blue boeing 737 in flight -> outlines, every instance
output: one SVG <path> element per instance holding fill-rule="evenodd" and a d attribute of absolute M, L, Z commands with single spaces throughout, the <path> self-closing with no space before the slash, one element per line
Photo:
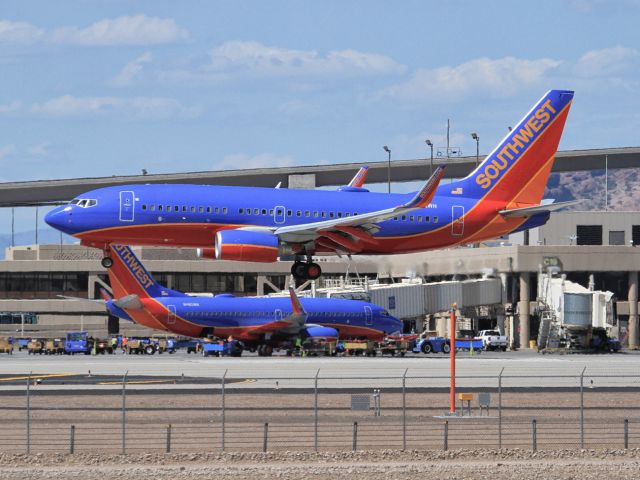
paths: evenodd
<path fill-rule="evenodd" d="M 573 91 L 551 90 L 545 94 L 473 172 L 463 179 L 439 186 L 444 170 L 439 166 L 419 192 L 408 194 L 372 193 L 362 187 L 364 173 L 359 173 L 351 184 L 334 191 L 300 190 L 173 184 L 158 184 L 115 186 L 93 190 L 50 212 L 45 219 L 48 224 L 79 239 L 83 245 L 104 249 L 103 265 L 107 268 L 113 263 L 112 244 L 169 246 L 198 248 L 202 256 L 209 258 L 259 262 L 276 262 L 281 255 L 295 255 L 292 273 L 297 279 L 317 279 L 321 274 L 320 266 L 312 261 L 312 255 L 333 254 L 360 254 L 373 255 L 416 252 L 479 242 L 542 225 L 549 219 L 550 212 L 570 204 L 545 202 L 543 195 L 573 97 Z"/>
<path fill-rule="evenodd" d="M 206 297 L 193 296 L 163 287 L 155 281 L 129 247 L 118 245 L 111 245 L 113 263 L 108 272 L 114 298 L 105 298 L 107 307 L 112 314 L 150 328 L 193 337 L 212 335 L 221 338 L 232 336 L 250 348 L 257 347 L 262 354 L 270 354 L 272 348 L 294 338 L 359 339 L 379 340 L 388 335 L 402 332 L 402 322 L 377 305 L 362 301 L 325 298 L 298 298 L 294 289 L 290 288 L 290 298 L 274 298 L 238 297 L 228 294 Z"/>

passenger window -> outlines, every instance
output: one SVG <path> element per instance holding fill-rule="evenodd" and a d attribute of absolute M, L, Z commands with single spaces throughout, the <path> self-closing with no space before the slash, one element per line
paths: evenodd
<path fill-rule="evenodd" d="M 174 206 L 174 211 L 178 212 L 179 210 L 179 206 L 175 205 L 177 206 Z"/>
<path fill-rule="evenodd" d="M 425 222 L 429 223 L 430 221 L 430 216 L 425 216 Z"/>
<path fill-rule="evenodd" d="M 147 210 L 147 208 L 146 204 L 142 204 L 142 210 L 145 211 Z"/>
<path fill-rule="evenodd" d="M 159 211 L 163 211 L 163 205 L 158 205 L 158 209 Z"/>
<path fill-rule="evenodd" d="M 150 211 L 155 211 L 155 205 L 153 204 L 152 203 L 149 207 Z"/>
<path fill-rule="evenodd" d="M 315 215 L 312 215 L 316 218 L 319 217 L 319 213 L 318 211 L 314 211 L 313 214 Z"/>
<path fill-rule="evenodd" d="M 267 210 L 266 209 L 262 209 L 261 213 L 262 215 L 266 215 L 267 214 Z"/>
<path fill-rule="evenodd" d="M 227 214 L 227 207 L 223 207 L 222 213 L 225 214 Z"/>
<path fill-rule="evenodd" d="M 326 212 L 323 211 L 322 214 L 322 218 L 326 218 Z"/>
<path fill-rule="evenodd" d="M 201 205 L 198 210 L 199 210 L 199 213 L 203 213 L 204 211 L 204 209 Z"/>
<path fill-rule="evenodd" d="M 253 213 L 255 214 L 253 215 L 259 215 L 260 213 L 260 209 L 256 208 L 255 208 Z"/>
<path fill-rule="evenodd" d="M 206 210 L 207 213 L 211 213 L 212 211 L 212 209 L 209 205 L 206 209 Z"/>
<path fill-rule="evenodd" d="M 292 216 L 292 210 L 288 210 L 287 212 L 287 216 L 290 216 L 288 217 Z"/>
<path fill-rule="evenodd" d="M 342 212 L 338 212 L 337 214 L 338 218 L 342 218 Z"/>
<path fill-rule="evenodd" d="M 311 213 L 310 211 L 305 211 L 305 217 L 310 217 Z"/>
<path fill-rule="evenodd" d="M 412 221 L 413 223 L 414 219 L 414 216 L 412 216 L 414 215 L 410 216 L 410 221 Z"/>
<path fill-rule="evenodd" d="M 348 212 L 347 211 L 345 215 L 347 216 L 345 217 L 350 217 L 350 213 Z"/>
<path fill-rule="evenodd" d="M 183 212 L 187 212 L 187 206 L 182 206 L 182 210 Z"/>
<path fill-rule="evenodd" d="M 193 214 L 196 210 L 195 206 L 191 206 L 190 209 L 190 210 Z"/>
<path fill-rule="evenodd" d="M 215 207 L 214 211 L 217 215 L 219 212 L 219 207 Z"/>
<path fill-rule="evenodd" d="M 405 221 L 406 219 L 406 215 L 402 215 L 402 221 Z"/>
<path fill-rule="evenodd" d="M 330 218 L 334 218 L 334 212 L 329 212 L 329 216 Z"/>
<path fill-rule="evenodd" d="M 436 216 L 433 217 L 433 222 L 436 223 L 438 223 L 438 217 Z"/>
<path fill-rule="evenodd" d="M 299 209 L 296 213 L 299 218 L 302 214 L 302 213 Z"/>
<path fill-rule="evenodd" d="M 269 215 L 272 216 L 274 215 L 274 209 L 270 209 L 269 211 Z"/>
<path fill-rule="evenodd" d="M 417 219 L 418 222 L 422 222 L 422 216 L 418 216 Z"/>
<path fill-rule="evenodd" d="M 243 214 L 244 213 L 244 209 L 243 208 L 239 208 L 238 211 L 239 214 Z"/>

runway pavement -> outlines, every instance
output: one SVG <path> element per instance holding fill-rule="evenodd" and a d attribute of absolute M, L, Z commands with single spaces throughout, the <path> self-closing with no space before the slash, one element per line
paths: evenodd
<path fill-rule="evenodd" d="M 153 388 L 158 383 L 171 384 L 175 378 L 194 377 L 194 382 L 210 386 L 225 374 L 230 388 L 276 387 L 281 388 L 312 388 L 317 374 L 320 385 L 343 386 L 357 386 L 400 387 L 405 374 L 407 387 L 446 387 L 449 383 L 450 357 L 441 354 L 367 358 L 357 357 L 317 357 L 301 358 L 278 356 L 270 357 L 244 356 L 240 358 L 228 358 L 204 357 L 182 353 L 146 356 L 132 355 L 64 356 L 28 355 L 24 352 L 17 352 L 12 355 L 1 355 L 0 360 L 0 377 L 11 378 L 28 374 L 57 376 L 46 378 L 59 380 L 67 376 L 105 375 L 114 377 L 98 388 L 117 388 L 126 371 L 130 378 L 144 377 L 144 382 L 130 382 L 136 388 Z M 633 352 L 628 353 L 593 355 L 541 355 L 531 351 L 513 352 L 458 353 L 456 374 L 459 386 L 496 386 L 501 370 L 503 387 L 541 387 L 578 386 L 580 373 L 585 370 L 584 382 L 587 387 L 640 387 L 640 354 Z M 0 378 L 0 389 L 9 388 L 12 382 Z M 43 378 L 43 386 L 49 380 Z"/>

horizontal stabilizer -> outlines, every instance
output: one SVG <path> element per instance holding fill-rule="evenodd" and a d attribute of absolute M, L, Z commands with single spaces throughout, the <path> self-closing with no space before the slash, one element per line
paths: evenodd
<path fill-rule="evenodd" d="M 143 306 L 138 295 L 132 294 L 123 297 L 112 302 L 114 305 L 122 309 L 126 309 L 141 310 Z"/>
<path fill-rule="evenodd" d="M 555 211 L 581 202 L 578 200 L 574 200 L 572 201 L 544 204 L 527 207 L 502 210 L 498 213 L 504 217 L 529 217 L 538 214 Z"/>

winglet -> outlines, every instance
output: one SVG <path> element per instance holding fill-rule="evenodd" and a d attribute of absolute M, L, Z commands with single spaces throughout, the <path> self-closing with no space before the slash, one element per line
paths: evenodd
<path fill-rule="evenodd" d="M 296 315 L 306 315 L 306 313 L 301 303 L 299 298 L 296 293 L 294 288 L 293 287 L 289 287 L 289 291 L 292 305 L 293 313 Z"/>
<path fill-rule="evenodd" d="M 368 173 L 369 165 L 363 165 L 349 183 L 348 186 L 353 187 L 361 188 L 364 184 Z"/>
<path fill-rule="evenodd" d="M 425 183 L 423 186 L 410 201 L 402 206 L 404 208 L 423 208 L 427 207 L 435 195 L 438 186 L 445 172 L 445 166 L 441 165 L 436 168 L 436 169 L 430 178 Z"/>

